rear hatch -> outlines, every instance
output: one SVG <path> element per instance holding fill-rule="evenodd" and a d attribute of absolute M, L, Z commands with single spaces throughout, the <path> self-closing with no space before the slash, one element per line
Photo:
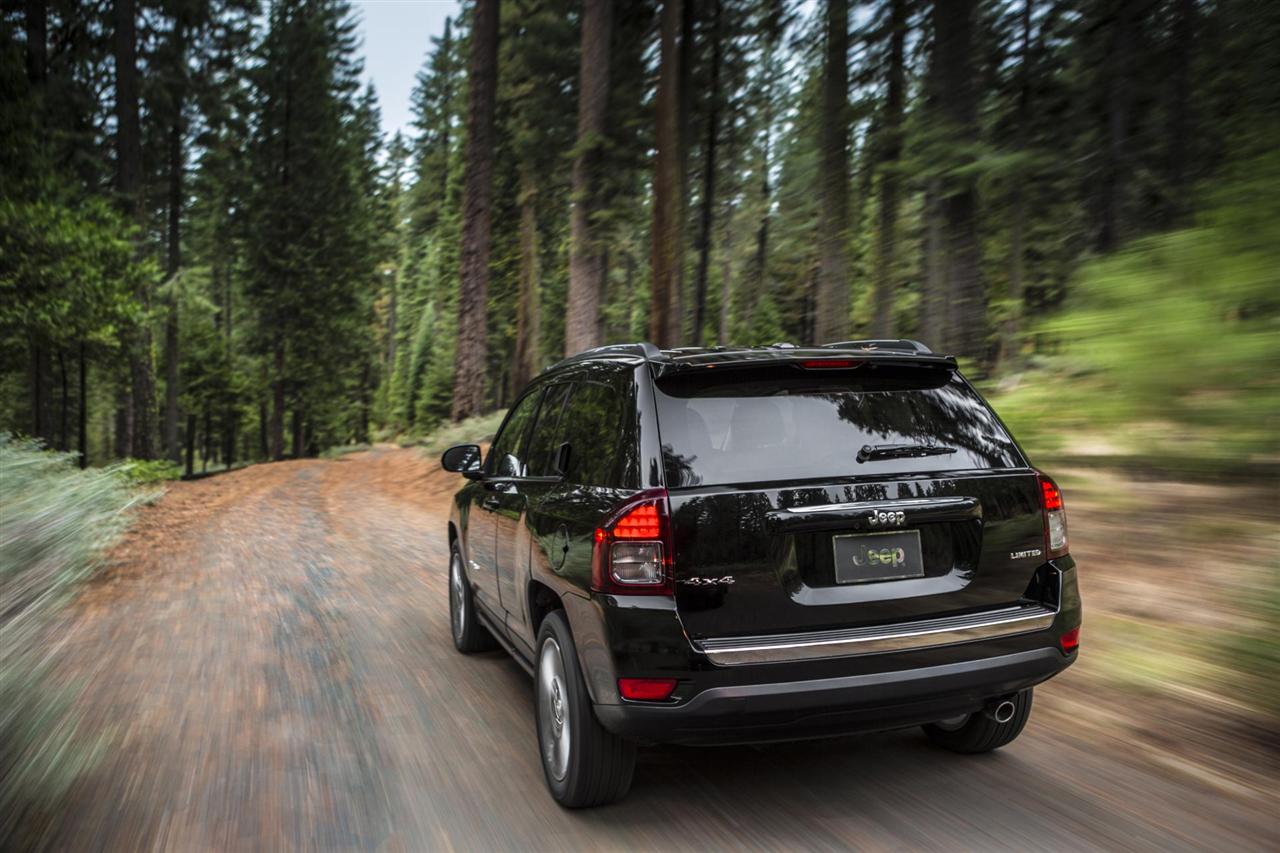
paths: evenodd
<path fill-rule="evenodd" d="M 677 609 L 690 638 L 766 635 L 911 621 L 1016 604 L 1024 596 L 1042 559 L 1044 528 L 1037 477 L 985 401 L 947 364 L 867 360 L 837 362 L 834 368 L 813 362 L 713 369 L 701 366 L 657 378 L 655 392 L 672 520 Z"/>

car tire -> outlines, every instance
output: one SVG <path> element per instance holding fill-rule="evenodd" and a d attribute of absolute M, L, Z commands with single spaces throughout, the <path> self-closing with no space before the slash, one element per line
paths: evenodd
<path fill-rule="evenodd" d="M 556 802 L 569 809 L 603 805 L 623 799 L 630 789 L 635 765 L 635 744 L 608 732 L 596 719 L 578 661 L 575 647 L 568 623 L 562 612 L 554 611 L 546 616 L 539 630 L 535 660 L 535 715 L 540 757 L 549 790 Z"/>
<path fill-rule="evenodd" d="M 1033 699 L 1033 691 L 1029 688 L 1019 692 L 1012 698 L 1016 709 L 1008 722 L 1000 723 L 981 712 L 971 714 L 962 721 L 947 721 L 923 726 L 924 731 L 933 743 L 951 751 L 964 754 L 986 753 L 1004 746 L 1013 741 L 1021 733 L 1030 715 Z"/>
<path fill-rule="evenodd" d="M 480 622 L 477 616 L 473 592 L 465 572 L 465 565 L 459 544 L 455 539 L 451 546 L 448 578 L 451 633 L 456 650 L 467 654 L 497 649 L 497 642 L 489 631 Z"/>

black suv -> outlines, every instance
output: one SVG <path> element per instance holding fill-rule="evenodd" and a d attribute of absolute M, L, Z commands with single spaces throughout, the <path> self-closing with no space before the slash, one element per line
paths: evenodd
<path fill-rule="evenodd" d="M 637 743 L 748 743 L 922 725 L 932 741 L 955 752 L 986 752 L 1017 737 L 1032 710 L 1032 688 L 1069 666 L 1077 656 L 1081 607 L 1060 490 L 1033 467 L 994 412 L 958 371 L 955 361 L 912 341 L 850 341 L 811 349 L 791 346 L 660 350 L 649 343 L 603 347 L 566 359 L 543 372 L 514 403 L 482 464 L 478 445 L 454 446 L 443 455 L 443 467 L 469 478 L 450 507 L 450 605 L 454 643 L 464 653 L 501 645 L 536 678 L 536 725 L 546 780 L 555 799 L 565 806 L 594 806 L 622 798 L 630 786 Z"/>

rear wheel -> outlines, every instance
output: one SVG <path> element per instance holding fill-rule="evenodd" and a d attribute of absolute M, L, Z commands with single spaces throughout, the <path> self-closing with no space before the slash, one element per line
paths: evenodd
<path fill-rule="evenodd" d="M 605 730 L 594 715 L 567 621 L 561 612 L 554 611 L 545 618 L 539 631 L 536 662 L 536 720 L 541 759 L 547 784 L 554 799 L 563 806 L 573 808 L 603 805 L 623 798 L 629 790 L 634 772 L 635 745 Z"/>
<path fill-rule="evenodd" d="M 925 725 L 923 729 L 933 743 L 954 752 L 968 754 L 985 753 L 1004 746 L 1013 741 L 1023 730 L 1031 712 L 1033 693 L 1032 689 L 1028 688 L 1011 697 L 1015 710 L 1006 722 L 998 722 L 982 712 L 974 713 L 967 716 Z"/>
<path fill-rule="evenodd" d="M 480 624 L 476 615 L 473 593 L 467 579 L 460 547 L 456 541 L 451 545 L 449 569 L 449 596 L 451 631 L 455 647 L 462 653 L 471 653 L 496 649 L 496 641 L 485 627 Z"/>

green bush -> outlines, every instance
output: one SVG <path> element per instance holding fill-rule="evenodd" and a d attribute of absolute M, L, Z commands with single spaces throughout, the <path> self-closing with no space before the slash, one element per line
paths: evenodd
<path fill-rule="evenodd" d="M 56 797 L 91 762 L 98 747 L 97 739 L 77 730 L 76 722 L 65 713 L 65 697 L 49 686 L 45 650 L 46 634 L 66 596 L 98 567 L 103 551 L 124 528 L 129 508 L 137 502 L 118 469 L 78 471 L 72 455 L 44 451 L 35 443 L 0 434 L 0 638 L 0 801 L 0 837 L 12 837 L 23 811 Z"/>
<path fill-rule="evenodd" d="M 1046 353 L 1032 376 L 1008 377 L 992 392 L 994 405 L 1032 452 L 1059 453 L 1091 437 L 1102 455 L 1148 459 L 1179 472 L 1245 469 L 1260 462 L 1274 463 L 1280 451 L 1280 154 L 1253 163 L 1213 191 L 1205 213 L 1193 227 L 1144 240 L 1083 266 L 1066 310 L 1033 329 L 1037 352 Z"/>
<path fill-rule="evenodd" d="M 166 481 L 180 479 L 183 474 L 183 470 L 181 466 L 169 460 L 151 460 L 127 459 L 114 470 L 130 485 L 146 485 Z"/>

